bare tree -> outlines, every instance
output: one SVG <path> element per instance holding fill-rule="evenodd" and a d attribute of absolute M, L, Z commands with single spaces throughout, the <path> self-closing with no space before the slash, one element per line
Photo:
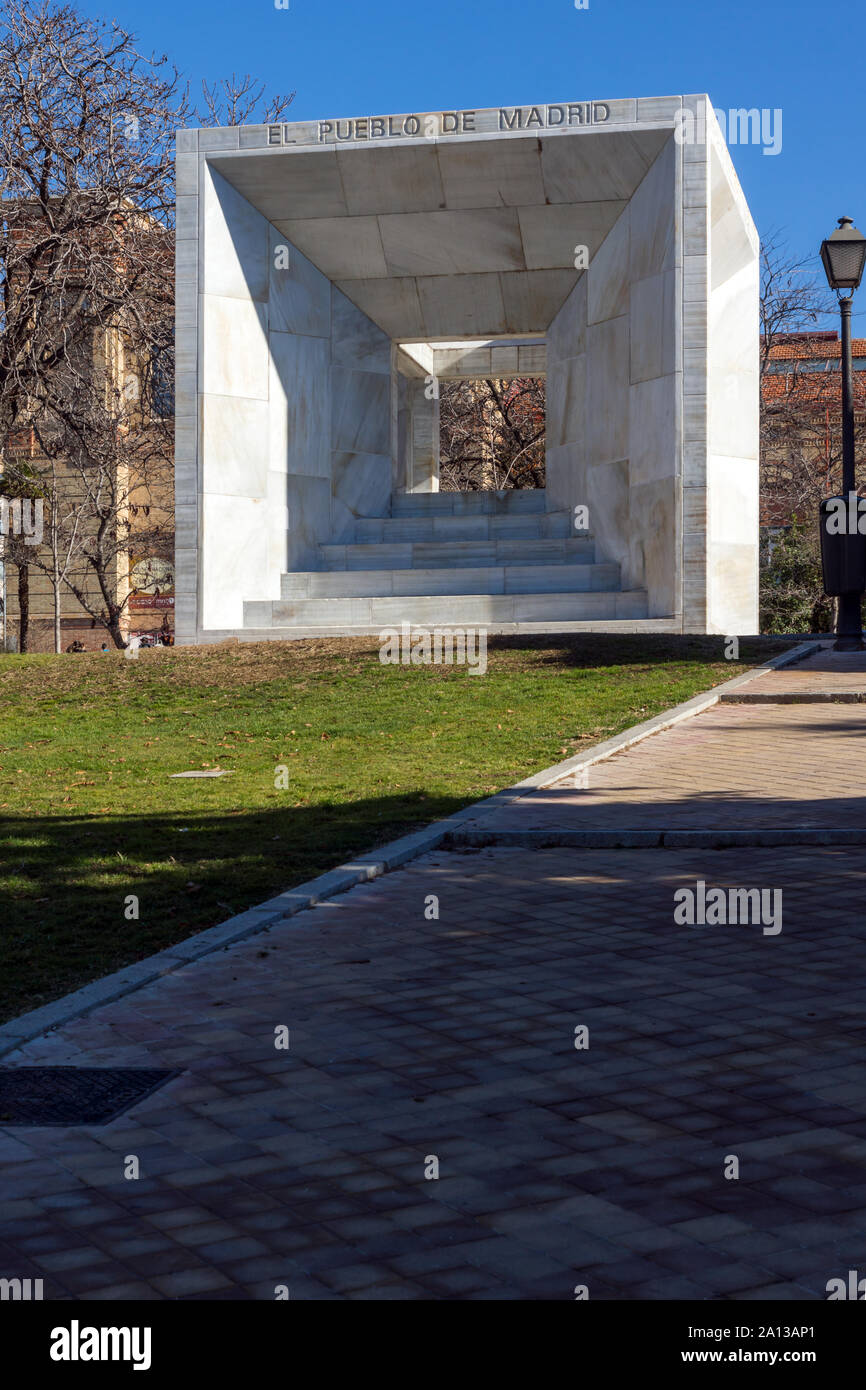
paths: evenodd
<path fill-rule="evenodd" d="M 0 538 L 3 559 L 14 564 L 17 578 L 18 632 L 18 650 L 24 654 L 29 648 L 30 616 L 30 576 L 33 557 L 32 551 L 26 546 L 24 538 L 18 534 Z M 2 602 L 6 602 L 4 593 Z"/>
<path fill-rule="evenodd" d="M 47 575 L 51 587 L 53 606 L 54 651 L 59 654 L 62 649 L 61 633 L 63 589 L 79 556 L 81 533 L 83 518 L 78 507 L 70 505 L 67 477 L 58 474 L 57 459 L 51 458 L 48 462 L 48 467 L 42 470 L 42 497 L 48 511 L 48 545 L 34 552 L 30 564 Z"/>
<path fill-rule="evenodd" d="M 537 487 L 545 486 L 545 382 L 534 377 L 507 380 L 479 379 L 445 382 L 440 395 L 441 483 L 446 490 L 465 490 Z"/>
<path fill-rule="evenodd" d="M 771 351 L 782 335 L 807 331 L 818 326 L 836 306 L 827 285 L 821 283 L 817 271 L 816 256 L 798 257 L 790 248 L 782 233 L 775 229 L 762 241 L 760 255 L 760 292 L 761 368 L 762 374 L 766 371 Z"/>
<path fill-rule="evenodd" d="M 122 384 L 105 381 L 100 374 L 65 404 L 53 401 L 50 432 L 40 433 L 40 446 L 48 462 L 49 546 L 37 553 L 36 564 L 48 575 L 55 598 L 55 650 L 60 652 L 60 586 L 69 590 L 85 612 L 108 631 L 117 647 L 126 646 L 123 630 L 131 596 L 128 578 L 129 555 L 136 543 L 148 558 L 170 555 L 174 521 L 165 501 L 171 497 L 171 455 L 166 451 L 160 427 L 150 428 L 138 392 L 128 391 L 135 375 L 127 374 Z M 150 519 L 143 525 L 135 519 L 140 510 Z"/>
<path fill-rule="evenodd" d="M 127 331 L 139 330 L 146 339 L 171 301 L 171 247 L 159 246 L 173 218 L 173 136 L 187 109 L 178 74 L 163 58 L 145 58 L 136 51 L 132 37 L 117 26 L 94 21 L 67 7 L 21 0 L 1 0 L 0 9 L 0 434 L 2 439 L 50 402 L 53 376 L 66 374 L 75 354 L 88 346 L 94 330 L 125 318 Z"/>
<path fill-rule="evenodd" d="M 29 537 L 22 529 L 11 527 L 0 528 L 0 576 L 5 580 L 4 565 L 9 560 L 15 565 L 17 578 L 18 624 L 18 647 L 21 652 L 27 652 L 29 642 L 30 572 L 34 557 L 33 545 L 36 541 L 35 524 Z M 15 467 L 7 477 L 0 476 L 0 493 L 8 511 L 17 503 L 22 506 L 29 503 L 31 521 L 35 520 L 34 508 L 41 495 L 41 484 L 29 461 L 29 451 L 19 436 L 10 440 L 10 451 L 16 460 Z M 0 625 L 5 638 L 7 627 L 7 595 L 5 581 L 0 586 Z"/>
<path fill-rule="evenodd" d="M 817 342 L 801 346 L 802 358 L 789 343 L 782 372 L 778 350 L 792 334 L 819 334 L 821 326 L 835 310 L 835 299 L 820 280 L 815 258 L 797 258 L 777 232 L 761 245 L 761 494 L 765 520 L 783 522 L 815 516 L 820 499 L 832 490 L 841 465 L 838 371 L 815 371 Z M 834 358 L 830 348 L 826 358 Z"/>
<path fill-rule="evenodd" d="M 823 594 L 817 514 L 821 500 L 841 487 L 841 365 L 835 331 L 820 326 L 835 319 L 836 301 L 821 279 L 817 257 L 797 258 L 777 232 L 763 244 L 761 254 L 761 377 L 760 476 L 761 520 L 765 527 L 761 549 L 761 589 L 762 629 L 771 631 L 830 630 L 833 602 Z M 859 372 L 855 376 L 855 402 L 859 414 L 866 408 L 866 383 Z M 822 349 L 822 330 L 827 340 Z"/>
<path fill-rule="evenodd" d="M 55 441 L 87 443 L 77 457 L 106 458 L 106 445 L 91 433 L 103 424 L 93 406 L 111 378 L 99 350 L 108 335 L 118 335 L 137 361 L 163 360 L 165 373 L 173 374 L 173 280 L 174 132 L 190 121 L 190 108 L 178 72 L 163 58 L 140 55 L 126 30 L 83 16 L 69 6 L 23 0 L 2 0 L 0 7 L 0 467 L 5 492 L 27 486 L 11 440 L 24 431 L 36 435 L 44 449 L 28 461 L 29 487 L 50 501 L 51 578 L 55 594 L 55 645 L 59 645 L 60 588 L 72 572 L 73 558 L 97 554 L 82 547 L 87 525 L 79 510 L 70 530 Z M 85 495 L 105 497 L 104 486 L 87 485 Z M 162 445 L 168 455 L 172 446 L 167 421 Z M 116 642 L 124 641 L 109 613 L 109 627 Z M 42 566 L 42 557 L 34 553 L 29 562 Z"/>
<path fill-rule="evenodd" d="M 232 126 L 253 123 L 275 123 L 281 120 L 294 100 L 296 93 L 266 97 L 266 86 L 247 73 L 237 77 L 233 72 L 231 77 L 210 84 L 202 82 L 204 110 L 197 113 L 199 125 Z"/>
<path fill-rule="evenodd" d="M 82 15 L 70 5 L 42 0 L 0 0 L 0 467 L 5 492 L 25 487 L 49 501 L 49 553 L 27 561 L 47 569 L 55 592 L 55 644 L 59 643 L 60 591 L 64 586 L 123 645 L 129 543 L 145 541 L 139 520 L 171 490 L 165 467 L 173 452 L 174 310 L 174 134 L 189 126 L 279 120 L 295 95 L 267 97 L 264 85 L 246 75 L 203 86 L 204 110 L 194 111 L 179 73 L 164 56 L 141 54 L 126 29 Z M 14 432 L 38 438 L 41 452 L 24 471 L 9 444 Z M 148 542 L 164 553 L 171 540 L 161 522 Z M 132 401 L 126 394 L 131 375 L 138 385 Z"/>

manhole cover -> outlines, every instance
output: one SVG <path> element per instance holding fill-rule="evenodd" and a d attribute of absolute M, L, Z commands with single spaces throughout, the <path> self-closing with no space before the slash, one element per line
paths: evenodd
<path fill-rule="evenodd" d="M 0 1068 L 0 1126 L 79 1126 L 107 1124 L 180 1073 L 176 1070 L 132 1068 L 22 1067 Z"/>

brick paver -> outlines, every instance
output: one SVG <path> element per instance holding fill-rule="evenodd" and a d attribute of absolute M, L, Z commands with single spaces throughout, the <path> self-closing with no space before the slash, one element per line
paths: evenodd
<path fill-rule="evenodd" d="M 823 647 L 813 655 L 793 665 L 769 672 L 759 678 L 754 688 L 764 694 L 791 694 L 814 693 L 831 694 L 840 690 L 866 693 L 866 656 L 860 652 L 839 652 Z"/>
<path fill-rule="evenodd" d="M 579 1284 L 597 1299 L 823 1299 L 827 1280 L 866 1268 L 866 1095 L 863 1076 L 866 999 L 865 849 L 799 848 L 708 850 L 489 849 L 435 853 L 179 971 L 25 1046 L 5 1063 L 170 1066 L 183 1074 L 107 1128 L 0 1130 L 0 1277 L 43 1278 L 47 1299 L 270 1299 L 282 1284 L 294 1299 L 572 1299 Z M 497 813 L 505 826 L 569 814 L 656 824 L 835 823 L 861 813 L 864 723 L 854 707 L 721 706 L 591 770 L 589 792 L 540 793 Z M 682 926 L 674 920 L 675 892 L 703 880 L 708 887 L 782 890 L 782 931 L 770 936 L 758 924 Z M 288 1051 L 273 1046 L 280 1025 L 291 1030 Z M 141 1162 L 137 1181 L 123 1176 L 131 1154 Z M 589 1048 L 575 1048 L 575 1029 L 587 1027 Z"/>
<path fill-rule="evenodd" d="M 744 705 L 718 704 L 696 718 L 689 719 L 583 771 L 583 786 L 557 785 L 538 790 L 483 817 L 484 830 L 535 830 L 557 825 L 574 829 L 658 829 L 803 827 L 807 828 L 866 827 L 864 796 L 866 705 Z"/>

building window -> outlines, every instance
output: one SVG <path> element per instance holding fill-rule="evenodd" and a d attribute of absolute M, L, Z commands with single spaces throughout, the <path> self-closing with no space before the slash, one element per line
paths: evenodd
<path fill-rule="evenodd" d="M 174 388 L 173 351 L 167 347 L 153 350 L 148 366 L 148 396 L 150 407 L 154 415 L 160 418 L 171 418 L 174 413 Z"/>

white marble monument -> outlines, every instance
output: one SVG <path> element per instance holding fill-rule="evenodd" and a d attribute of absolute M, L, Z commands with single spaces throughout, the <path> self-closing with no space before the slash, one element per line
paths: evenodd
<path fill-rule="evenodd" d="M 502 630 L 547 627 L 751 633 L 758 627 L 758 238 L 708 98 L 684 95 L 179 132 L 177 143 L 176 621 L 178 642 L 378 630 L 396 623 L 475 623 Z M 438 491 L 438 380 L 491 374 L 547 377 L 547 487 L 535 492 L 453 494 Z M 575 530 L 575 508 L 587 508 L 589 530 Z"/>

